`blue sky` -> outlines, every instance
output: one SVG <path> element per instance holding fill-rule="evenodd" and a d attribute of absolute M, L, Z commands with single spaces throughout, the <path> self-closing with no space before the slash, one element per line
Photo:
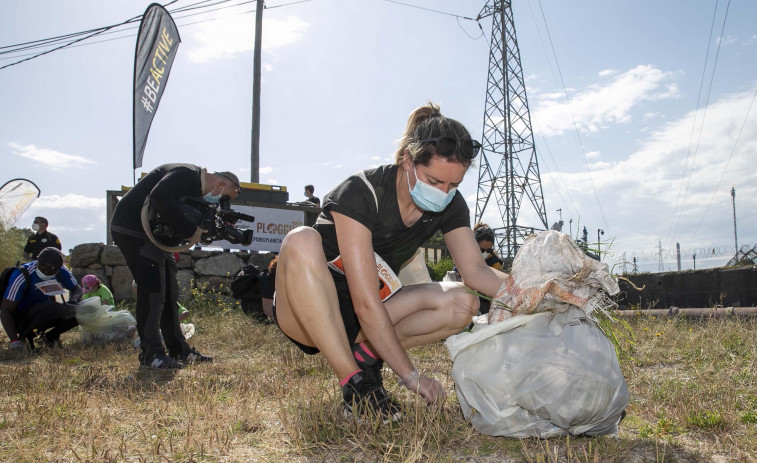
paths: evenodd
<path fill-rule="evenodd" d="M 691 268 L 691 255 L 698 251 L 697 268 L 720 265 L 729 259 L 702 250 L 715 248 L 718 254 L 733 253 L 734 237 L 730 187 L 735 186 L 739 245 L 757 243 L 757 170 L 757 108 L 749 109 L 757 89 L 757 6 L 750 0 L 716 1 L 599 1 L 521 0 L 513 7 L 549 223 L 556 221 L 561 208 L 566 233 L 586 226 L 592 242 L 603 228 L 602 251 L 612 242 L 609 264 L 638 255 L 640 271 L 657 271 L 657 244 L 662 243 L 665 270 L 675 269 L 674 249 L 677 242 L 683 250 L 683 268 Z M 390 161 L 410 111 L 429 100 L 441 104 L 444 114 L 459 120 L 479 139 L 482 132 L 491 21 L 482 19 L 483 37 L 477 23 L 421 8 L 475 18 L 485 3 L 466 0 L 406 0 L 419 9 L 384 0 L 315 0 L 299 3 L 269 0 L 264 16 L 260 181 L 288 187 L 291 201 L 302 200 L 302 186 L 313 183 L 320 198 L 349 174 Z M 105 241 L 105 191 L 131 184 L 131 92 L 136 28 L 119 32 L 0 71 L 0 136 L 1 182 L 23 176 L 38 184 L 43 194 L 16 225 L 29 227 L 35 214 L 45 216 L 67 250 L 79 243 Z M 184 18 L 175 14 L 182 42 L 148 140 L 142 172 L 167 162 L 191 162 L 215 170 L 230 170 L 249 181 L 254 18 L 254 3 Z M 0 20 L 0 47 L 118 23 L 142 13 L 150 1 L 9 1 Z M 460 189 L 475 211 L 477 170 L 472 169 Z M 484 220 L 494 227 L 502 225 L 501 213 L 490 206 Z M 0 54 L 0 67 L 19 59 Z M 536 224 L 524 209 L 521 224 Z M 194 3 L 181 0 L 168 9 Z"/>

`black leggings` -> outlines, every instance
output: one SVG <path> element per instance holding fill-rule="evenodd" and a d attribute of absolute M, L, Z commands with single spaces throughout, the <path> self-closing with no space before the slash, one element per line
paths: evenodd
<path fill-rule="evenodd" d="M 136 319 L 141 348 L 148 356 L 165 353 L 164 342 L 170 357 L 187 356 L 190 350 L 181 330 L 178 314 L 178 296 L 177 267 L 172 253 L 166 252 L 158 248 L 147 238 L 142 239 L 112 231 L 113 240 L 122 252 L 137 286 Z M 163 336 L 163 341 L 161 341 L 161 331 Z"/>
<path fill-rule="evenodd" d="M 23 338 L 29 339 L 30 341 L 34 338 L 35 332 L 40 333 L 45 333 L 49 340 L 59 339 L 61 333 L 65 332 L 77 326 L 78 324 L 75 314 L 75 306 L 56 302 L 45 302 L 25 308 L 15 316 L 17 330 Z"/>

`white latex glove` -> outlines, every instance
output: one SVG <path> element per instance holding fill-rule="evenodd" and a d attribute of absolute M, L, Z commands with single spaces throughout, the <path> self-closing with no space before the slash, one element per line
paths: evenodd
<path fill-rule="evenodd" d="M 430 404 L 439 401 L 445 401 L 446 395 L 442 386 L 439 382 L 434 379 L 420 374 L 416 368 L 411 373 L 404 378 L 400 378 L 399 382 L 410 390 L 419 394 Z"/>

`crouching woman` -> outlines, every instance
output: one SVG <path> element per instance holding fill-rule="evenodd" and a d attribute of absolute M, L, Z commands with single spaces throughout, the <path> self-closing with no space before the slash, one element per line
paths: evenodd
<path fill-rule="evenodd" d="M 431 403 L 445 399 L 445 391 L 439 382 L 419 372 L 406 352 L 409 348 L 435 342 L 456 333 L 470 323 L 479 306 L 478 298 L 467 291 L 460 283 L 448 282 L 413 285 L 396 290 L 392 285 L 398 270 L 437 229 L 441 231 L 453 259 L 468 285 L 484 294 L 495 295 L 506 275 L 489 268 L 483 261 L 471 229 L 469 208 L 457 188 L 481 147 L 463 125 L 442 115 L 437 105 L 429 104 L 415 110 L 410 116 L 393 163 L 357 173 L 347 179 L 325 197 L 321 213 L 314 227 L 299 227 L 288 234 L 282 244 L 277 271 L 274 315 L 279 328 L 306 354 L 323 353 L 338 378 L 345 403 L 345 415 L 377 414 L 386 423 L 400 418 L 400 407 L 383 389 L 382 369 L 385 362 L 398 375 L 401 384 Z"/>

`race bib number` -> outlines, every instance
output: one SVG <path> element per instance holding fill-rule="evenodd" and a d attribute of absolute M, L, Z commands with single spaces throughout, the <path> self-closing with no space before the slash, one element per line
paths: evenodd
<path fill-rule="evenodd" d="M 62 295 L 65 293 L 65 290 L 58 281 L 53 279 L 53 280 L 42 281 L 37 283 L 35 285 L 41 292 L 47 296 L 51 296 Z"/>
<path fill-rule="evenodd" d="M 379 277 L 379 295 L 382 302 L 388 299 L 398 291 L 402 286 L 400 280 L 390 267 L 378 254 L 374 252 L 376 263 L 377 272 Z M 329 267 L 336 272 L 343 275 L 344 273 L 344 268 L 340 255 L 327 263 Z"/>

